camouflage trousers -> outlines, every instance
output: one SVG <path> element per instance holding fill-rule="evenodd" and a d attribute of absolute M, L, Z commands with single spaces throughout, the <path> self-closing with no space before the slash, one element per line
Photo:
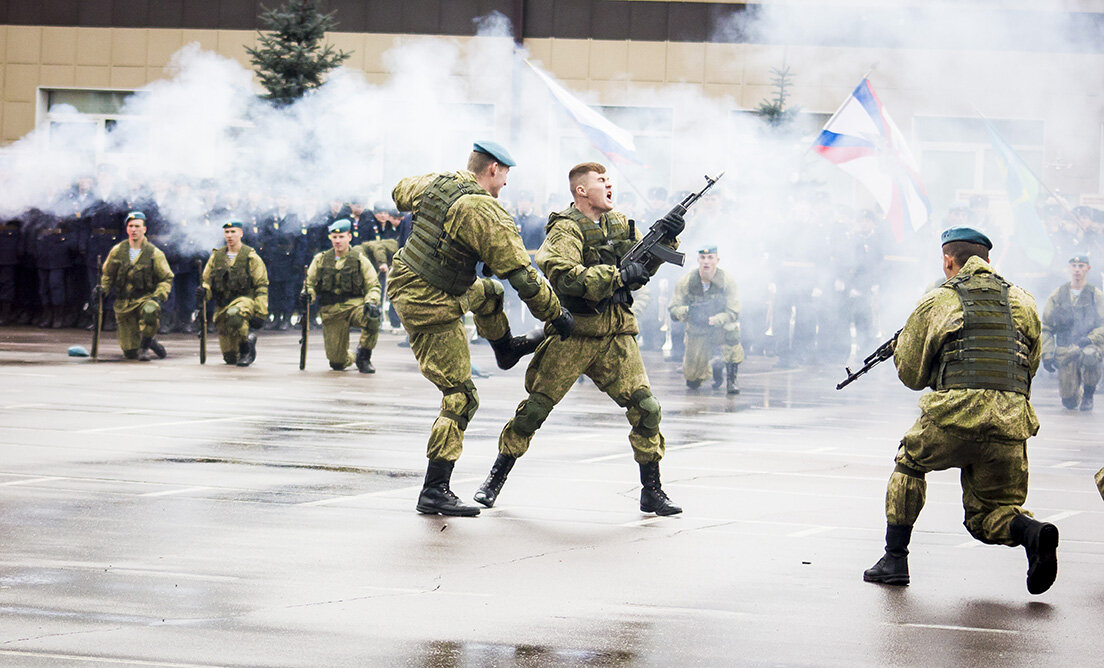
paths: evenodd
<path fill-rule="evenodd" d="M 373 349 L 377 344 L 380 325 L 380 318 L 370 318 L 365 315 L 363 301 L 353 300 L 321 307 L 320 312 L 326 357 L 332 366 L 339 365 L 342 369 L 353 364 L 355 359 L 348 349 L 350 336 L 350 327 L 359 327 L 361 331 L 358 348 Z"/>
<path fill-rule="evenodd" d="M 421 373 L 442 392 L 440 413 L 433 423 L 427 445 L 427 459 L 457 461 L 462 453 L 464 431 L 478 408 L 478 394 L 471 378 L 471 363 L 467 332 L 460 317 L 444 323 L 417 325 L 420 320 L 433 318 L 414 297 L 392 295 L 393 303 L 410 338 L 411 348 L 418 362 Z M 473 312 L 477 333 L 489 340 L 501 339 L 509 330 L 509 323 L 503 310 L 501 286 L 492 281 L 477 280 L 469 290 L 458 298 L 460 312 Z"/>
<path fill-rule="evenodd" d="M 117 325 L 117 337 L 120 347 L 124 351 L 137 351 L 139 347 L 141 338 L 153 338 L 157 333 L 160 326 L 161 304 L 155 299 L 151 297 L 131 300 L 116 300 L 114 306 Z"/>
<path fill-rule="evenodd" d="M 1060 397 L 1064 399 L 1077 398 L 1083 385 L 1089 385 L 1095 387 L 1101 379 L 1102 365 L 1102 358 L 1099 350 L 1094 346 L 1080 347 L 1076 345 L 1057 348 L 1058 376 Z"/>
<path fill-rule="evenodd" d="M 1018 514 L 1032 515 L 1022 507 L 1028 492 L 1028 465 L 1025 441 L 1010 441 L 991 439 L 966 440 L 952 434 L 923 415 L 903 436 L 895 461 L 897 466 L 889 481 L 886 496 L 887 523 L 913 526 L 925 502 L 926 486 L 924 476 L 927 472 L 959 468 L 965 514 L 964 525 L 972 536 L 983 543 L 1015 545 L 1010 532 L 1011 521 Z"/>
<path fill-rule="evenodd" d="M 711 363 L 716 349 L 720 348 L 720 360 L 725 363 L 739 363 L 745 360 L 745 352 L 740 340 L 738 322 L 730 325 L 709 327 L 705 329 L 688 327 L 684 339 L 685 343 L 683 365 L 684 377 L 689 381 L 705 381 L 712 377 Z"/>
<path fill-rule="evenodd" d="M 241 343 L 245 342 L 249 334 L 249 322 L 257 308 L 254 299 L 246 297 L 237 297 L 225 307 L 217 309 L 214 315 L 214 321 L 218 334 L 220 349 L 224 356 L 230 353 L 237 354 Z"/>
<path fill-rule="evenodd" d="M 533 436 L 556 404 L 560 402 L 582 374 L 591 378 L 599 388 L 625 409 L 630 426 L 629 439 L 636 461 L 640 463 L 659 461 L 665 453 L 665 439 L 659 430 L 660 406 L 651 393 L 649 382 L 635 337 L 629 333 L 602 337 L 573 337 L 563 340 L 554 334 L 544 340 L 533 356 L 526 373 L 525 387 L 529 395 L 518 407 L 514 418 L 507 423 L 499 436 L 499 453 L 519 457 L 527 451 Z"/>

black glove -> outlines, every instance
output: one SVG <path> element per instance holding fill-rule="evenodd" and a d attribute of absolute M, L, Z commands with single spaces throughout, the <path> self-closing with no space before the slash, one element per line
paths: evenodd
<path fill-rule="evenodd" d="M 364 314 L 367 319 L 378 319 L 381 314 L 380 306 L 374 303 L 368 302 L 364 304 Z"/>
<path fill-rule="evenodd" d="M 97 306 L 100 299 L 104 294 L 103 288 L 99 285 L 94 285 L 91 292 L 90 302 L 94 308 Z"/>
<path fill-rule="evenodd" d="M 202 285 L 195 288 L 195 297 L 197 301 L 202 302 L 207 301 L 207 296 L 206 289 Z"/>
<path fill-rule="evenodd" d="M 1042 363 L 1044 367 L 1048 372 L 1053 373 L 1057 370 L 1056 358 L 1047 356 L 1042 359 Z"/>
<path fill-rule="evenodd" d="M 662 229 L 666 238 L 673 240 L 685 229 L 685 221 L 682 215 L 675 212 L 670 212 L 659 221 L 662 225 Z"/>
<path fill-rule="evenodd" d="M 306 291 L 299 293 L 297 303 L 300 308 L 305 311 L 308 307 L 311 301 L 310 294 Z"/>
<path fill-rule="evenodd" d="M 264 325 L 266 321 L 266 317 L 259 315 L 255 315 L 250 318 L 249 325 L 251 329 L 257 330 L 261 329 Z"/>
<path fill-rule="evenodd" d="M 561 314 L 550 322 L 551 325 L 561 337 L 561 340 L 568 338 L 573 331 L 575 323 L 573 315 L 565 308 L 561 307 Z"/>
<path fill-rule="evenodd" d="M 630 290 L 636 290 L 649 282 L 650 276 L 642 263 L 636 262 L 630 262 L 620 269 L 620 277 L 623 285 Z"/>
<path fill-rule="evenodd" d="M 1080 347 L 1086 347 L 1094 345 L 1092 341 L 1088 337 L 1084 337 L 1076 344 Z"/>

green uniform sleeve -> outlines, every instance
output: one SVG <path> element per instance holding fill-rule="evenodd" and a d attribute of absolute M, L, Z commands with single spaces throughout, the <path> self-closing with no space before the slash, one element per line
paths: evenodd
<path fill-rule="evenodd" d="M 154 267 L 154 273 L 158 283 L 152 295 L 158 302 L 163 303 L 168 299 L 172 288 L 172 283 L 174 276 L 164 252 L 154 247 L 154 255 L 153 259 Z"/>
<path fill-rule="evenodd" d="M 359 264 L 361 269 L 364 283 L 366 289 L 365 298 L 365 302 L 380 305 L 381 301 L 381 288 L 376 270 L 373 266 L 371 261 L 365 254 L 361 253 L 358 257 Z"/>
<path fill-rule="evenodd" d="M 961 328 L 963 314 L 960 302 L 953 291 L 939 288 L 926 294 L 909 317 L 897 340 L 894 357 L 900 380 L 911 389 L 920 391 L 931 384 L 931 375 L 944 340 L 951 332 Z"/>
<path fill-rule="evenodd" d="M 253 298 L 256 309 L 255 315 L 263 318 L 268 315 L 268 287 L 269 283 L 267 274 L 267 270 L 262 260 L 258 254 L 254 252 L 250 256 L 251 263 L 249 267 L 252 286 L 253 284 Z"/>
<path fill-rule="evenodd" d="M 1059 289 L 1052 293 L 1045 304 L 1042 322 L 1042 356 L 1047 357 L 1056 355 L 1056 336 L 1054 318 L 1054 312 L 1057 307 L 1057 300 L 1062 291 L 1060 287 Z"/>
<path fill-rule="evenodd" d="M 400 212 L 408 212 L 413 211 L 421 195 L 425 190 L 439 175 L 435 173 L 431 173 L 422 176 L 408 177 L 401 179 L 392 190 L 392 198 Z"/>
<path fill-rule="evenodd" d="M 122 244 L 116 245 L 107 255 L 101 268 L 101 275 L 99 284 L 105 295 L 109 294 L 112 288 L 115 274 L 114 267 L 118 262 L 119 251 L 126 242 Z"/>
<path fill-rule="evenodd" d="M 618 268 L 613 265 L 601 264 L 588 267 L 583 265 L 583 239 L 575 222 L 562 217 L 552 225 L 536 256 L 536 262 L 558 292 L 567 295 L 597 301 L 610 297 L 614 291 L 623 286 Z"/>
<path fill-rule="evenodd" d="M 214 253 L 212 252 L 207 261 L 204 267 L 201 278 L 203 287 L 206 295 L 206 299 L 210 299 L 212 295 L 211 288 L 211 274 L 213 270 L 213 263 Z"/>
<path fill-rule="evenodd" d="M 718 270 L 718 276 L 723 277 L 723 288 L 725 292 L 726 307 L 724 311 L 718 315 L 718 320 L 716 324 L 723 325 L 738 322 L 740 310 L 740 301 L 738 287 L 734 279 L 729 275 Z"/>
<path fill-rule="evenodd" d="M 697 271 L 684 276 L 679 279 L 674 288 L 669 308 L 669 313 L 672 319 L 679 321 L 684 321 L 688 318 L 689 312 L 689 289 L 690 281 L 697 275 Z"/>
<path fill-rule="evenodd" d="M 317 282 L 321 264 L 322 253 L 316 253 L 313 258 L 307 270 L 303 290 L 309 294 L 311 301 L 317 298 L 316 290 Z"/>

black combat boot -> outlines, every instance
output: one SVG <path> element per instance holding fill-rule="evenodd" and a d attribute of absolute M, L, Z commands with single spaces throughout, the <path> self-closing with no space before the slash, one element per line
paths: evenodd
<path fill-rule="evenodd" d="M 691 390 L 698 390 L 702 384 L 702 380 L 687 380 L 686 383 L 687 387 Z"/>
<path fill-rule="evenodd" d="M 682 512 L 682 508 L 673 504 L 661 487 L 659 467 L 659 461 L 639 464 L 642 487 L 640 502 L 640 511 L 649 512 L 662 516 L 674 515 Z"/>
<path fill-rule="evenodd" d="M 236 365 L 240 367 L 246 367 L 252 364 L 256 358 L 256 344 L 257 338 L 254 333 L 250 333 L 245 341 L 240 344 Z"/>
<path fill-rule="evenodd" d="M 372 349 L 362 347 L 357 349 L 355 363 L 357 368 L 360 373 L 371 374 L 375 374 L 375 369 L 371 361 Z"/>
<path fill-rule="evenodd" d="M 43 306 L 40 316 L 34 323 L 37 328 L 49 328 L 53 318 L 54 308 L 51 306 Z"/>
<path fill-rule="evenodd" d="M 1058 528 L 1052 524 L 1040 522 L 1024 514 L 1018 514 L 1012 519 L 1010 530 L 1012 539 L 1019 545 L 1023 545 L 1028 559 L 1027 587 L 1030 594 L 1040 594 L 1048 590 L 1056 579 L 1058 568 L 1056 550 L 1059 540 Z"/>
<path fill-rule="evenodd" d="M 429 460 L 424 484 L 418 499 L 416 509 L 419 513 L 428 514 L 439 514 L 449 516 L 476 516 L 481 512 L 477 507 L 464 505 L 456 495 L 450 490 L 449 483 L 454 466 L 454 462 L 442 460 Z"/>
<path fill-rule="evenodd" d="M 1074 410 L 1078 408 L 1078 399 L 1076 395 L 1070 397 L 1064 397 L 1061 399 L 1064 407 L 1069 410 Z"/>
<path fill-rule="evenodd" d="M 739 363 L 729 363 L 726 365 L 727 375 L 726 395 L 736 395 L 740 394 L 740 389 L 737 383 L 737 375 Z"/>
<path fill-rule="evenodd" d="M 910 582 L 907 559 L 909 544 L 913 527 L 911 525 L 887 524 L 885 555 L 872 567 L 863 572 L 863 581 L 884 584 L 907 586 Z"/>
<path fill-rule="evenodd" d="M 712 367 L 712 389 L 717 390 L 724 382 L 724 372 L 725 368 L 724 363 L 719 360 L 714 360 L 711 365 Z"/>
<path fill-rule="evenodd" d="M 517 459 L 516 457 L 500 453 L 492 466 L 487 478 L 474 495 L 474 500 L 484 506 L 489 508 L 493 506 L 509 473 Z"/>
<path fill-rule="evenodd" d="M 285 331 L 289 329 L 290 325 L 289 321 L 290 319 L 290 314 L 285 313 L 281 313 L 278 317 L 278 323 L 276 329 L 279 331 Z"/>
<path fill-rule="evenodd" d="M 490 343 L 495 355 L 497 366 L 502 369 L 509 369 L 516 365 L 523 357 L 534 352 L 545 337 L 544 333 L 542 328 L 537 328 L 522 336 L 512 337 L 509 329 L 501 339 L 490 341 Z"/>
<path fill-rule="evenodd" d="M 1095 391 L 1095 386 L 1087 384 L 1083 386 L 1083 392 L 1079 408 L 1080 411 L 1091 411 L 1093 407 L 1093 399 Z"/>
<path fill-rule="evenodd" d="M 143 337 L 140 342 L 140 358 L 144 361 L 148 361 L 149 357 L 148 353 L 152 351 L 159 359 L 164 359 L 167 353 L 164 347 L 152 337 Z"/>
<path fill-rule="evenodd" d="M 65 327 L 65 321 L 67 317 L 66 312 L 66 307 L 62 306 L 53 308 L 52 318 L 49 327 L 53 329 L 60 329 Z"/>
<path fill-rule="evenodd" d="M 113 332 L 117 330 L 117 324 L 114 309 L 105 307 L 105 311 L 103 319 L 103 331 L 109 332 Z"/>

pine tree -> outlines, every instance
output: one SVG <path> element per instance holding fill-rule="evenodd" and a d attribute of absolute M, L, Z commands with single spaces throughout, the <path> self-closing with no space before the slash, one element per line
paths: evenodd
<path fill-rule="evenodd" d="M 321 11 L 320 3 L 313 0 L 288 0 L 280 8 L 265 11 L 259 16 L 264 31 L 258 31 L 259 47 L 246 49 L 256 70 L 261 83 L 268 93 L 264 97 L 278 106 L 286 106 L 322 84 L 324 75 L 350 57 L 350 53 L 334 49 L 333 45 L 321 44 L 326 31 L 337 27 L 333 12 L 326 14 Z"/>
<path fill-rule="evenodd" d="M 773 75 L 772 82 L 776 90 L 776 94 L 773 100 L 763 99 L 754 113 L 761 117 L 771 127 L 777 128 L 790 125 L 796 114 L 798 108 L 786 108 L 786 102 L 789 96 L 788 88 L 792 85 L 790 68 L 784 65 L 781 69 L 770 68 Z"/>

